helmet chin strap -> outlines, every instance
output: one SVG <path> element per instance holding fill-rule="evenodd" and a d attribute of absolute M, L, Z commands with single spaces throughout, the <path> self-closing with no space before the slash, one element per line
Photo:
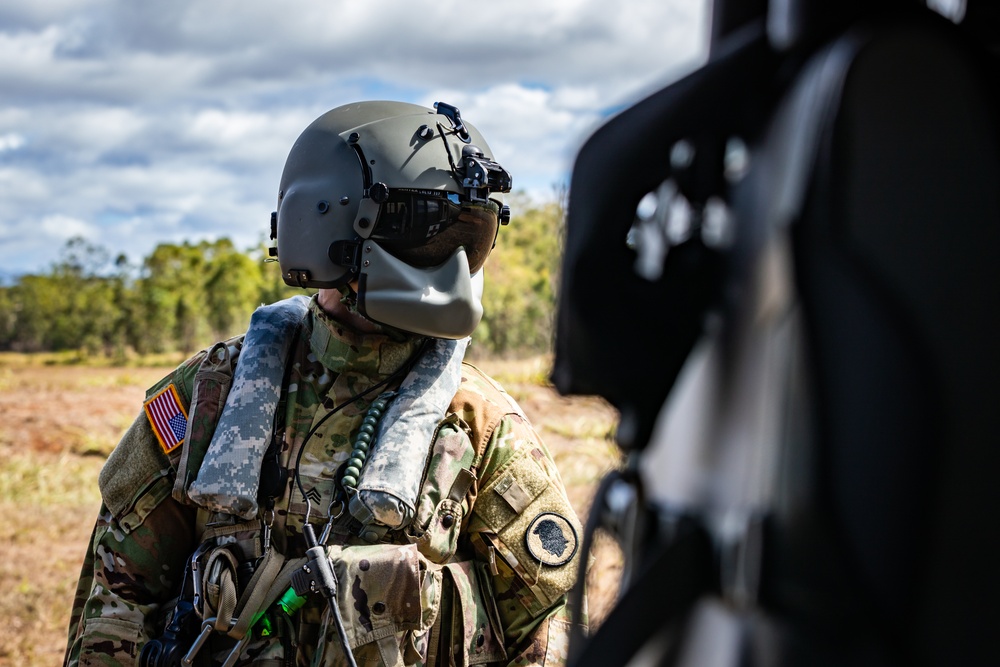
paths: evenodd
<path fill-rule="evenodd" d="M 363 242 L 363 260 L 359 283 L 358 310 L 369 319 L 400 329 L 435 338 L 460 339 L 470 335 L 482 318 L 483 271 L 470 275 L 468 259 L 465 249 L 460 246 L 441 266 L 429 268 L 413 267 L 394 257 L 372 240 Z"/>

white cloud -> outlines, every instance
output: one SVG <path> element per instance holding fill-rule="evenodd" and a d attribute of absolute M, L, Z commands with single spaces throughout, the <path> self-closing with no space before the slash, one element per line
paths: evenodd
<path fill-rule="evenodd" d="M 438 99 L 455 105 L 484 133 L 497 157 L 514 174 L 515 186 L 537 196 L 550 196 L 553 184 L 567 180 L 575 150 L 605 115 L 648 93 L 703 55 L 706 0 L 626 0 L 612 7 L 598 0 L 514 0 L 485 12 L 458 0 L 370 0 L 364 3 L 326 3 L 304 0 L 273 3 L 180 0 L 152 5 L 121 0 L 54 0 L 0 7 L 0 87 L 6 98 L 0 113 L 0 236 L 8 246 L 9 267 L 24 271 L 45 269 L 69 229 L 136 260 L 159 242 L 230 236 L 240 245 L 255 244 L 265 232 L 284 160 L 294 139 L 316 116 L 340 104 L 366 98 L 398 99 L 429 105 Z"/>
<path fill-rule="evenodd" d="M 44 217 L 39 221 L 38 228 L 42 236 L 62 242 L 75 237 L 83 237 L 91 240 L 97 235 L 95 226 L 83 220 L 64 215 L 58 214 Z"/>
<path fill-rule="evenodd" d="M 0 135 L 0 153 L 8 151 L 13 151 L 18 149 L 25 145 L 26 141 L 24 137 L 17 133 L 12 132 L 6 134 Z"/>
<path fill-rule="evenodd" d="M 576 103 L 583 97 L 577 89 L 569 93 L 526 87 L 512 83 L 506 83 L 475 93 L 454 89 L 443 89 L 432 92 L 418 102 L 429 106 L 438 99 L 458 106 L 466 119 L 479 129 L 488 140 L 495 157 L 513 174 L 515 189 L 523 189 L 536 197 L 550 197 L 554 187 L 566 180 L 577 148 L 598 117 L 596 107 L 580 108 Z"/>

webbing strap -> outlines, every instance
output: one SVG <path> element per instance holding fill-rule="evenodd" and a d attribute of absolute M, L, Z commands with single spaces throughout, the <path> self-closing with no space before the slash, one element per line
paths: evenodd
<path fill-rule="evenodd" d="M 228 548 L 220 547 L 210 551 L 205 563 L 202 588 L 205 592 L 202 614 L 204 618 L 214 618 L 214 629 L 219 632 L 228 632 L 230 622 L 237 604 L 237 586 L 234 574 L 237 568 L 236 558 Z"/>
<path fill-rule="evenodd" d="M 259 612 L 267 609 L 275 598 L 267 599 L 272 586 L 261 585 L 261 583 L 278 579 L 285 563 L 284 557 L 272 548 L 265 553 L 263 562 L 258 566 L 236 608 L 235 614 L 237 621 L 228 632 L 231 637 L 240 638 L 246 635 Z"/>
<path fill-rule="evenodd" d="M 202 610 L 204 617 L 213 619 L 213 630 L 239 641 L 249 633 L 253 625 L 260 617 L 291 585 L 292 574 L 306 564 L 307 558 L 303 557 L 287 561 L 283 555 L 272 549 L 267 551 L 247 585 L 242 596 L 237 599 L 236 581 L 233 575 L 236 563 L 228 549 L 215 549 L 208 562 L 220 560 L 231 561 L 219 573 L 217 581 L 205 583 L 206 590 L 210 591 L 205 600 L 206 609 Z M 212 568 L 206 567 L 206 577 Z"/>

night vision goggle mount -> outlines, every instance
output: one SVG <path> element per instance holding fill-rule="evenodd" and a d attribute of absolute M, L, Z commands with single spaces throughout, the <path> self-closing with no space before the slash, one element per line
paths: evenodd
<path fill-rule="evenodd" d="M 486 157 L 478 147 L 470 144 L 463 148 L 461 165 L 456 170 L 461 179 L 462 186 L 473 201 L 482 200 L 475 195 L 479 190 L 485 188 L 488 192 L 510 192 L 512 185 L 511 175 L 496 161 Z"/>
<path fill-rule="evenodd" d="M 446 116 L 451 122 L 453 131 L 466 146 L 463 147 L 460 164 L 456 165 L 446 141 L 445 148 L 453 171 L 471 201 L 481 201 L 487 197 L 479 197 L 479 190 L 484 189 L 489 193 L 494 192 L 508 193 L 512 188 L 512 179 L 510 173 L 494 160 L 486 157 L 481 149 L 471 143 L 471 137 L 462 119 L 458 108 L 443 102 L 435 102 L 434 107 L 440 115 Z M 444 132 L 442 127 L 440 135 L 444 141 Z M 509 222 L 509 212 L 507 217 Z"/>

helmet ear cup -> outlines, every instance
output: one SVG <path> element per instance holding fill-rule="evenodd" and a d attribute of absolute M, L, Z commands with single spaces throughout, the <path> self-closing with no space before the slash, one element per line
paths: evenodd
<path fill-rule="evenodd" d="M 306 187 L 300 184 L 287 191 L 279 205 L 277 217 L 277 248 L 284 282 L 292 286 L 330 288 L 340 287 L 350 281 L 354 275 L 353 269 L 331 261 L 330 252 L 338 239 L 351 235 L 350 228 L 354 218 L 350 212 L 337 210 L 339 205 L 323 197 L 324 193 L 318 187 Z"/>
<path fill-rule="evenodd" d="M 293 146 L 285 165 L 280 184 L 276 221 L 277 253 L 284 282 L 292 286 L 316 288 L 337 288 L 352 280 L 355 274 L 354 269 L 331 261 L 330 248 L 338 241 L 354 238 L 353 225 L 365 192 L 363 179 L 356 154 L 334 129 L 316 121 L 305 130 Z"/>

